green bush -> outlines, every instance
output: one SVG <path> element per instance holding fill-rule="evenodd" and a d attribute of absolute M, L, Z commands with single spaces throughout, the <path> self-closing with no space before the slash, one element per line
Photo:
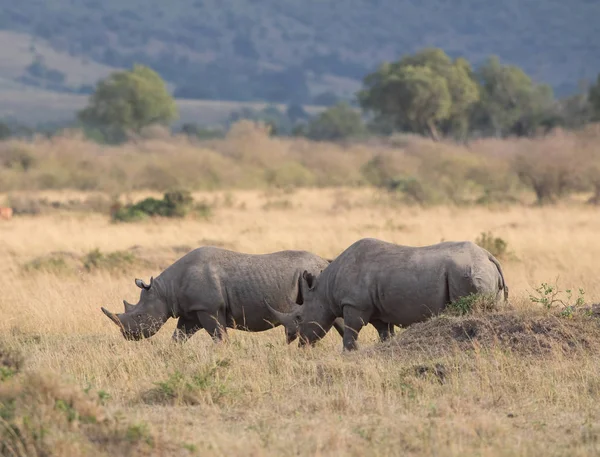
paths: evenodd
<path fill-rule="evenodd" d="M 510 254 L 508 250 L 508 243 L 503 239 L 499 237 L 495 237 L 491 232 L 482 232 L 481 234 L 475 241 L 476 244 L 490 252 L 492 255 L 498 259 L 507 259 Z"/>
<path fill-rule="evenodd" d="M 422 183 L 419 179 L 411 176 L 399 177 L 388 179 L 384 184 L 385 189 L 391 192 L 400 192 L 406 200 L 422 205 L 434 202 L 436 198 L 433 192 L 425 186 Z"/>
<path fill-rule="evenodd" d="M 100 269 L 115 271 L 116 270 L 123 271 L 137 260 L 133 253 L 124 251 L 118 251 L 110 252 L 105 254 L 98 249 L 94 249 L 86 254 L 83 259 L 83 266 L 89 272 Z"/>
<path fill-rule="evenodd" d="M 130 222 L 142 220 L 147 217 L 151 217 L 155 216 L 173 218 L 183 218 L 194 208 L 201 213 L 206 215 L 210 208 L 205 204 L 193 207 L 193 198 L 190 192 L 177 190 L 165 193 L 162 200 L 150 197 L 143 200 L 135 204 L 126 206 L 115 205 L 111 213 L 111 217 L 113 221 L 124 222 Z"/>
<path fill-rule="evenodd" d="M 448 314 L 461 316 L 469 314 L 490 312 L 497 309 L 497 302 L 495 301 L 495 297 L 485 294 L 475 294 L 473 293 L 459 298 L 450 303 L 445 310 Z"/>

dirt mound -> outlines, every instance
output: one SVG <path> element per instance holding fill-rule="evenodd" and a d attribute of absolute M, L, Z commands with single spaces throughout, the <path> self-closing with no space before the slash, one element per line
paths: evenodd
<path fill-rule="evenodd" d="M 419 354 L 431 356 L 437 356 L 456 351 L 463 352 L 477 348 L 484 349 L 499 348 L 525 355 L 541 355 L 561 352 L 565 353 L 581 350 L 593 351 L 600 349 L 600 322 L 597 317 L 592 316 L 578 315 L 568 318 L 540 312 L 541 313 L 511 311 L 479 316 L 450 317 L 446 316 L 437 317 L 425 322 L 412 325 L 389 342 L 378 346 L 377 351 L 399 351 L 404 354 Z"/>

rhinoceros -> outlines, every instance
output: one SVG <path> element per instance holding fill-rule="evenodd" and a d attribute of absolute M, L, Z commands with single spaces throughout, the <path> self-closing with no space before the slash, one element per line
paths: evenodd
<path fill-rule="evenodd" d="M 139 278 L 134 281 L 141 290 L 139 302 L 133 305 L 124 300 L 125 313 L 114 314 L 102 307 L 102 311 L 120 328 L 124 337 L 129 340 L 137 340 L 153 336 L 170 317 L 178 318 L 178 323 L 172 337 L 174 341 L 184 341 L 202 327 L 218 342 L 227 334 L 227 327 L 254 332 L 263 331 L 282 325 L 271 315 L 263 300 L 280 304 L 276 311 L 283 312 L 290 311 L 289 304 L 299 305 L 303 303 L 300 286 L 302 271 L 317 275 L 331 262 L 309 252 L 289 250 L 257 255 L 236 252 L 206 245 L 189 252 L 163 271 L 159 276 L 150 279 L 149 285 Z M 298 336 L 294 329 L 286 334 L 288 345 Z M 343 338 L 343 320 L 339 320 L 333 324 Z"/>
<path fill-rule="evenodd" d="M 469 241 L 447 242 L 421 247 L 403 246 L 372 238 L 364 238 L 353 243 L 322 271 L 318 277 L 307 271 L 302 272 L 301 293 L 304 299 L 303 305 L 287 304 L 292 311 L 282 312 L 272 307 L 270 302 L 266 304 L 275 318 L 286 326 L 288 334 L 297 331 L 301 337 L 298 345 L 313 344 L 327 333 L 336 319 L 343 317 L 345 331 L 342 336 L 344 351 L 357 349 L 356 339 L 361 328 L 370 322 L 377 330 L 381 341 L 388 339 L 394 326 L 408 326 L 441 312 L 450 302 L 473 293 L 491 296 L 496 303 L 501 300 L 503 290 L 504 300 L 508 300 L 508 290 L 500 263 L 488 251 Z"/>

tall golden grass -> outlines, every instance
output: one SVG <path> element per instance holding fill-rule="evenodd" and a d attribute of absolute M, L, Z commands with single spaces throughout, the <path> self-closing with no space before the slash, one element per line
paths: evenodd
<path fill-rule="evenodd" d="M 124 341 L 116 327 L 100 311 L 100 305 L 120 312 L 123 299 L 136 303 L 139 292 L 133 280 L 159 274 L 159 269 L 133 266 L 126 274 L 100 271 L 71 274 L 22 269 L 30 260 L 59 250 L 79 255 L 97 248 L 106 253 L 135 246 L 145 252 L 167 252 L 175 246 L 188 250 L 205 244 L 220 245 L 252 254 L 285 249 L 305 249 L 331 258 L 359 238 L 369 236 L 407 245 L 424 245 L 446 240 L 474 240 L 484 231 L 505 239 L 512 254 L 502 261 L 512 302 L 522 317 L 544 312 L 528 298 L 542 282 L 556 283 L 562 290 L 584 288 L 587 302 L 599 301 L 600 295 L 596 264 L 600 256 L 600 212 L 587 205 L 576 203 L 540 207 L 512 205 L 494 209 L 481 207 L 408 207 L 391 202 L 372 189 L 341 188 L 273 191 L 198 192 L 195 196 L 217 202 L 211 220 L 164 220 L 130 224 L 111 224 L 107 215 L 63 213 L 16 217 L 0 224 L 0 333 L 3 346 L 23 352 L 27 373 L 51 373 L 75 388 L 102 393 L 109 414 L 121 412 L 134 423 L 148 423 L 155 443 L 166 439 L 172 446 L 169 452 L 157 444 L 137 451 L 123 447 L 123 455 L 360 455 L 499 456 L 514 455 L 589 456 L 600 452 L 600 364 L 597 357 L 583 350 L 564 353 L 558 348 L 545 355 L 527 356 L 495 346 L 474 348 L 471 352 L 441 351 L 442 355 L 384 349 L 370 326 L 360 334 L 358 352 L 343 355 L 339 336 L 333 331 L 312 350 L 286 346 L 282 328 L 254 334 L 230 330 L 230 342 L 216 346 L 203 330 L 181 347 L 169 341 L 175 322 L 171 320 L 151 339 L 139 342 Z M 54 436 L 49 423 L 48 455 L 97 455 L 102 443 L 92 440 L 91 448 L 77 444 L 77 432 Z M 445 382 L 416 374 L 415 365 L 432 366 L 438 362 L 446 368 Z M 74 195 L 54 193 L 53 198 L 70 198 Z M 592 335 L 600 330 L 595 323 L 589 323 Z M 172 254 L 160 262 L 167 264 L 177 256 Z"/>

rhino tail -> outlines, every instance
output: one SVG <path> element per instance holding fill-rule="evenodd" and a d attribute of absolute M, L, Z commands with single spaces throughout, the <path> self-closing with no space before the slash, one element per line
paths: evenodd
<path fill-rule="evenodd" d="M 509 292 L 508 287 L 505 281 L 503 270 L 499 262 L 492 254 L 488 252 L 488 257 L 491 262 L 495 265 L 498 271 L 500 276 L 499 287 L 504 290 L 504 300 L 507 301 L 508 299 L 508 294 Z"/>

